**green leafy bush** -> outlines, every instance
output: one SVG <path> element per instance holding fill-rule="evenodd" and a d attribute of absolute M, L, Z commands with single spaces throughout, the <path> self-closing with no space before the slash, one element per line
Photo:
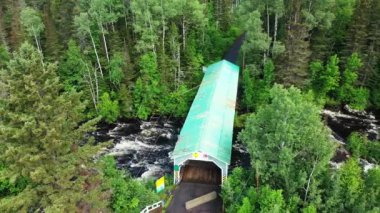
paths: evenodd
<path fill-rule="evenodd" d="M 105 187 L 111 189 L 111 193 L 112 193 L 110 205 L 111 209 L 115 212 L 140 212 L 146 206 L 154 203 L 160 200 L 159 199 L 158 195 L 154 192 L 146 187 L 144 183 L 132 178 L 116 168 L 116 163 L 113 157 L 109 156 L 102 159 L 102 166 L 104 175 Z"/>
<path fill-rule="evenodd" d="M 99 105 L 99 114 L 104 118 L 106 122 L 110 123 L 115 122 L 118 118 L 120 113 L 119 109 L 118 102 L 117 100 L 113 101 L 111 100 L 110 96 L 106 91 L 101 97 L 101 99 Z"/>

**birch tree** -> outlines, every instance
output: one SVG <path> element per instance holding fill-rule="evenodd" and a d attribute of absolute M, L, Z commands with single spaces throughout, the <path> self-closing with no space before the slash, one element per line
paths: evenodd
<path fill-rule="evenodd" d="M 106 34 L 108 33 L 107 28 L 106 30 L 107 25 L 111 24 L 114 31 L 114 25 L 113 25 L 122 15 L 121 11 L 123 6 L 121 2 L 122 1 L 110 0 L 90 0 L 89 5 L 88 13 L 91 20 L 95 22 L 99 29 L 101 33 L 104 46 L 105 53 L 108 63 L 110 62 L 110 58 L 108 48 L 109 50 L 108 44 L 107 46 Z"/>
<path fill-rule="evenodd" d="M 78 35 L 82 37 L 86 37 L 87 35 L 90 37 L 94 52 L 95 52 L 96 57 L 98 66 L 102 77 L 104 76 L 103 73 L 102 67 L 96 46 L 93 34 L 91 29 L 92 25 L 87 13 L 80 13 L 80 15 L 75 17 L 74 19 L 74 23 L 77 28 Z"/>
<path fill-rule="evenodd" d="M 21 16 L 20 18 L 22 26 L 24 27 L 28 35 L 34 38 L 35 43 L 38 50 L 42 55 L 42 51 L 40 41 L 40 34 L 44 29 L 44 25 L 40 16 L 39 12 L 34 9 L 30 7 L 25 7 L 21 12 Z"/>
<path fill-rule="evenodd" d="M 160 2 L 155 0 L 148 0 L 144 1 L 131 1 L 131 8 L 134 18 L 133 28 L 135 32 L 139 35 L 139 39 L 137 39 L 136 44 L 136 48 L 138 52 L 143 53 L 150 51 L 154 52 L 155 55 L 157 50 L 156 48 L 156 44 L 158 40 L 158 35 L 160 24 L 162 21 L 159 15 L 161 12 Z"/>

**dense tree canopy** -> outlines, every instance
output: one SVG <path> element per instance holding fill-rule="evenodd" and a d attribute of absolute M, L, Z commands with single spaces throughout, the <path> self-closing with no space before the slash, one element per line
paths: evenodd
<path fill-rule="evenodd" d="M 247 121 L 239 137 L 250 152 L 252 168 L 234 169 L 221 193 L 227 212 L 352 212 L 379 211 L 379 169 L 374 169 L 364 172 L 358 164 L 361 158 L 378 165 L 380 149 L 378 142 L 370 141 L 361 133 L 354 133 L 348 138 L 346 147 L 353 157 L 337 170 L 331 170 L 328 164 L 334 149 L 319 114 L 322 107 L 338 109 L 345 105 L 358 110 L 380 110 L 380 0 L 134 0 L 126 1 L 120 0 L 0 0 L 0 211 L 52 212 L 63 211 L 98 211 L 138 212 L 143 206 L 159 199 L 143 183 L 116 169 L 112 159 L 93 161 L 99 149 L 88 136 L 98 121 L 111 123 L 127 118 L 149 119 L 153 116 L 177 117 L 184 119 L 203 76 L 202 68 L 220 60 L 236 38 L 244 35 L 246 40 L 236 63 L 241 69 L 236 111 L 238 124 Z"/>
<path fill-rule="evenodd" d="M 8 179 L 12 182 L 24 177 L 30 184 L 16 195 L 1 199 L 0 204 L 2 211 L 26 211 L 30 209 L 42 208 L 52 212 L 58 210 L 73 211 L 80 205 L 89 205 L 101 209 L 107 204 L 94 194 L 100 194 L 99 188 L 93 185 L 99 177 L 96 171 L 91 171 L 93 164 L 91 157 L 97 152 L 98 148 L 90 143 L 84 146 L 79 146 L 83 139 L 84 133 L 94 128 L 95 119 L 78 125 L 83 121 L 83 111 L 86 107 L 80 100 L 80 94 L 76 92 L 66 93 L 60 93 L 62 87 L 57 76 L 55 64 L 48 63 L 43 65 L 40 60 L 42 56 L 30 45 L 25 42 L 9 63 L 7 68 L 1 71 L 1 84 L 4 94 L 1 100 L 0 109 L 1 121 L 0 119 L 1 161 L 5 165 L 0 174 L 0 179 Z"/>
<path fill-rule="evenodd" d="M 316 184 L 314 180 L 325 167 L 332 156 L 334 150 L 327 131 L 320 119 L 319 114 L 319 108 L 316 107 L 309 97 L 302 95 L 299 89 L 292 87 L 287 90 L 276 84 L 270 92 L 270 104 L 258 109 L 257 113 L 248 118 L 245 128 L 238 136 L 246 145 L 250 153 L 252 164 L 256 177 L 256 183 L 258 188 L 262 184 L 268 183 L 277 188 L 283 189 L 286 198 L 290 199 L 293 194 L 298 194 L 305 202 L 309 200 L 308 196 L 313 185 Z"/>

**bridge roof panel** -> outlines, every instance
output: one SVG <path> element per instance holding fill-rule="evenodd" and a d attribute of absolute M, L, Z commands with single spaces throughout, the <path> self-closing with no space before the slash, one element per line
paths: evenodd
<path fill-rule="evenodd" d="M 206 71 L 196 96 L 193 102 L 185 122 L 181 131 L 179 139 L 175 147 L 172 157 L 175 158 L 192 153 L 199 152 L 206 154 L 230 165 L 232 145 L 233 126 L 239 74 L 239 67 L 225 60 L 223 60 L 209 66 Z"/>

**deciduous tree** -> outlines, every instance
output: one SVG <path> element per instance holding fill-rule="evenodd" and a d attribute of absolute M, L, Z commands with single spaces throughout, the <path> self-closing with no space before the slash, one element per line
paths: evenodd
<path fill-rule="evenodd" d="M 270 92 L 270 104 L 260 108 L 256 114 L 252 115 L 248 118 L 244 129 L 239 135 L 239 139 L 247 145 L 251 158 L 253 168 L 259 176 L 256 177 L 258 183 L 269 183 L 272 187 L 284 189 L 284 197 L 289 199 L 295 194 L 307 201 L 312 185 L 316 184 L 315 179 L 321 171 L 325 169 L 327 164 L 332 156 L 334 150 L 329 138 L 329 133 L 320 120 L 319 113 L 319 108 L 315 106 L 308 96 L 303 95 L 299 90 L 293 87 L 286 89 L 279 85 L 275 85 Z"/>

